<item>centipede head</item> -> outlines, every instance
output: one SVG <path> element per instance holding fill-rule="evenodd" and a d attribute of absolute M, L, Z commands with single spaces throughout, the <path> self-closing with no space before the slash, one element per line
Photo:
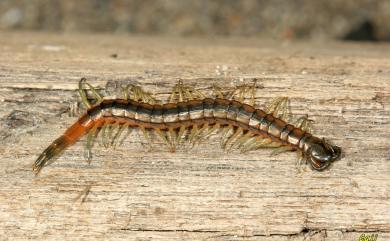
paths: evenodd
<path fill-rule="evenodd" d="M 337 146 L 329 144 L 324 138 L 320 141 L 312 144 L 310 148 L 307 153 L 308 157 L 308 159 L 313 169 L 320 171 L 324 170 L 328 167 L 329 167 L 331 163 L 338 159 L 341 155 L 341 148 Z"/>

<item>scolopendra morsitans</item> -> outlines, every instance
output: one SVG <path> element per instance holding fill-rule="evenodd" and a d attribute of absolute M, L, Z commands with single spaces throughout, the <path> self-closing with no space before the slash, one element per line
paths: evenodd
<path fill-rule="evenodd" d="M 241 86 L 236 88 L 228 97 L 216 88 L 216 98 L 207 98 L 200 92 L 191 87 L 186 86 L 180 81 L 174 88 L 167 104 L 159 105 L 151 95 L 134 85 L 127 86 L 124 99 L 103 99 L 91 85 L 87 83 L 85 77 L 79 81 L 79 92 L 84 104 L 87 108 L 87 112 L 62 135 L 43 151 L 33 165 L 33 170 L 37 175 L 43 167 L 48 164 L 64 150 L 79 140 L 82 136 L 87 135 L 88 160 L 90 161 L 93 142 L 99 132 L 102 132 L 105 147 L 109 145 L 106 139 L 108 126 L 116 126 L 116 133 L 112 136 L 112 128 L 110 133 L 112 145 L 127 130 L 139 127 L 147 139 L 151 141 L 147 131 L 154 130 L 173 151 L 185 134 L 187 140 L 193 144 L 207 138 L 215 132 L 222 130 L 222 147 L 226 149 L 239 148 L 244 152 L 266 147 L 276 148 L 274 153 L 289 151 L 297 151 L 303 159 L 310 163 L 312 168 L 316 170 L 324 170 L 341 155 L 341 148 L 330 144 L 327 140 L 313 136 L 310 132 L 310 122 L 306 117 L 300 118 L 295 125 L 289 124 L 285 120 L 288 114 L 288 99 L 284 97 L 276 99 L 265 110 L 257 109 L 253 106 L 255 87 Z M 91 104 L 87 97 L 85 86 L 89 87 L 97 103 Z M 251 91 L 252 103 L 244 104 L 244 94 Z M 128 91 L 132 93 L 128 97 Z"/>

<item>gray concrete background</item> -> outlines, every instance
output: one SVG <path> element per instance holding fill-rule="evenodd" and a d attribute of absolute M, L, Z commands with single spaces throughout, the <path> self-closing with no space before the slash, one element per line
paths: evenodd
<path fill-rule="evenodd" d="M 270 1 L 254 0 L 239 1 L 235 0 L 125 0 L 0 0 L 0 29 L 6 30 L 15 29 L 74 32 L 125 32 L 141 34 L 154 34 L 188 36 L 220 35 L 229 36 L 255 36 L 282 39 L 313 39 L 317 40 L 338 39 L 371 40 L 390 40 L 390 0 L 293 0 L 289 1 L 279 0 Z"/>

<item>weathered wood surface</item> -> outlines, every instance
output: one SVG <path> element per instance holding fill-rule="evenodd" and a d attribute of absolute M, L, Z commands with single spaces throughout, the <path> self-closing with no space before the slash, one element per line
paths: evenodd
<path fill-rule="evenodd" d="M 54 35 L 31 33 L 13 33 L 1 32 L 0 37 L 0 240 L 62 240 L 299 240 L 357 240 L 362 233 L 378 233 L 378 240 L 390 240 L 390 147 L 390 44 L 377 45 L 342 43 L 319 44 L 289 43 L 275 43 L 256 40 L 174 39 L 119 36 L 77 35 Z M 132 134 L 123 146 L 113 150 L 95 146 L 93 162 L 89 166 L 83 158 L 85 139 L 70 148 L 53 164 L 45 168 L 37 178 L 30 169 L 33 162 L 43 149 L 77 119 L 68 115 L 68 106 L 78 100 L 77 83 L 81 77 L 87 77 L 94 86 L 105 87 L 107 82 L 135 80 L 159 98 L 165 99 L 173 85 L 180 79 L 206 91 L 214 83 L 230 87 L 242 81 L 249 82 L 256 77 L 259 87 L 256 93 L 256 100 L 261 107 L 273 97 L 286 96 L 291 98 L 293 113 L 298 116 L 308 113 L 315 122 L 317 133 L 332 140 L 343 148 L 346 156 L 324 172 L 311 171 L 308 167 L 299 172 L 295 167 L 296 157 L 293 152 L 271 157 L 269 150 L 260 150 L 243 155 L 238 152 L 225 153 L 217 147 L 219 140 L 213 139 L 190 150 L 182 147 L 175 154 L 157 143 L 149 153 L 146 142 L 139 134 Z M 89 184 L 91 189 L 85 201 L 75 200 Z"/>

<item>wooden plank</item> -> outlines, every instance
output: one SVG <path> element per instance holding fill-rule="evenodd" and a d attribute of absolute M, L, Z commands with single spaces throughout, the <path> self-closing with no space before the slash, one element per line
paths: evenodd
<path fill-rule="evenodd" d="M 379 234 L 378 240 L 390 239 L 389 163 L 390 111 L 389 44 L 378 45 L 343 43 L 278 43 L 253 39 L 184 39 L 97 35 L 66 35 L 1 32 L 0 40 L 0 240 L 21 240 L 27 239 L 130 240 L 357 240 L 361 234 Z M 318 135 L 328 138 L 344 149 L 345 157 L 323 172 L 312 171 L 307 167 L 300 171 L 295 168 L 296 157 L 292 152 L 272 157 L 267 149 L 244 154 L 237 152 L 225 153 L 217 148 L 218 140 L 214 138 L 191 149 L 185 146 L 172 153 L 160 143 L 155 144 L 152 151 L 148 151 L 146 140 L 137 132 L 131 135 L 123 146 L 113 150 L 95 146 L 93 162 L 89 165 L 85 162 L 84 153 L 85 138 L 74 145 L 36 178 L 31 171 L 31 165 L 43 149 L 78 118 L 69 116 L 69 105 L 79 100 L 76 92 L 78 79 L 86 76 L 92 84 L 102 89 L 107 87 L 110 95 L 116 94 L 116 85 L 135 81 L 164 101 L 178 79 L 209 93 L 213 84 L 230 87 L 257 79 L 256 101 L 260 107 L 275 97 L 288 96 L 291 100 L 293 113 L 297 116 L 307 114 L 314 120 Z M 88 185 L 92 187 L 84 203 L 76 199 Z"/>

